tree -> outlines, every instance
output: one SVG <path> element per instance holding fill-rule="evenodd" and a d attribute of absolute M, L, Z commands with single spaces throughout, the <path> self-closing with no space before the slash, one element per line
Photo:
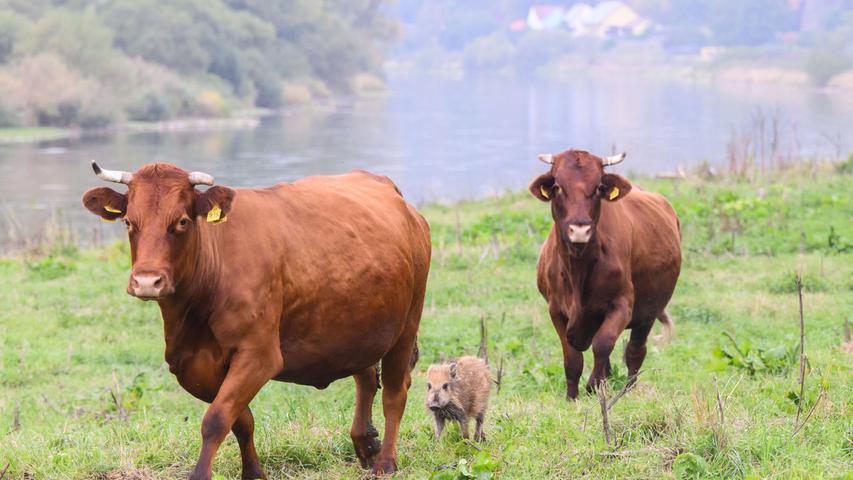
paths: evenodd
<path fill-rule="evenodd" d="M 20 43 L 21 52 L 27 54 L 50 52 L 59 55 L 70 65 L 84 72 L 98 71 L 104 63 L 109 61 L 114 53 L 112 46 L 112 31 L 104 26 L 93 8 L 88 8 L 82 12 L 76 12 L 63 9 L 50 10 L 27 30 L 23 33 Z"/>

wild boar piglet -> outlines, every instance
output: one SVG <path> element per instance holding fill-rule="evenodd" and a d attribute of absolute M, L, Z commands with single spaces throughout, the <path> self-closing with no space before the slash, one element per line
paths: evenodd
<path fill-rule="evenodd" d="M 436 440 L 441 436 L 446 420 L 457 421 L 460 426 L 463 438 L 469 439 L 469 421 L 473 417 L 476 422 L 474 440 L 484 441 L 483 424 L 490 392 L 491 376 L 487 365 L 480 357 L 464 356 L 457 359 L 430 366 L 427 372 L 427 395 L 426 406 L 434 416 Z"/>

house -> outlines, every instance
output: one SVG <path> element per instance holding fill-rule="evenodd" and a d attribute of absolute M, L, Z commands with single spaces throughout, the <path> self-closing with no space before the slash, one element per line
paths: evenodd
<path fill-rule="evenodd" d="M 594 5 L 583 3 L 577 3 L 567 10 L 564 20 L 575 36 L 596 36 L 600 38 L 605 38 L 615 36 L 638 36 L 644 34 L 652 25 L 651 21 L 637 13 L 633 8 L 620 1 L 605 1 Z"/>
<path fill-rule="evenodd" d="M 583 2 L 575 3 L 569 7 L 553 4 L 546 4 L 534 5 L 529 8 L 526 20 L 515 20 L 510 25 L 510 31 L 517 32 L 527 29 L 540 31 L 547 30 L 567 29 L 576 36 L 595 36 L 601 38 L 616 36 L 636 36 L 644 34 L 652 25 L 650 20 L 642 16 L 629 6 L 621 1 L 604 1 L 593 5 Z"/>
<path fill-rule="evenodd" d="M 533 30 L 554 30 L 563 26 L 566 11 L 565 7 L 558 5 L 535 5 L 530 7 L 527 18 L 527 27 Z"/>

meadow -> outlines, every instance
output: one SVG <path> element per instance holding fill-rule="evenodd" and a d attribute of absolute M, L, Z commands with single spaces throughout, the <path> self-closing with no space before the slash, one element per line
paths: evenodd
<path fill-rule="evenodd" d="M 415 369 L 399 445 L 399 478 L 850 478 L 853 462 L 853 347 L 844 336 L 844 321 L 853 308 L 853 158 L 840 164 L 810 163 L 771 173 L 710 177 L 695 174 L 676 180 L 631 177 L 638 186 L 667 195 L 679 214 L 683 230 L 684 267 L 669 312 L 675 321 L 675 336 L 668 346 L 650 348 L 639 382 L 608 411 L 612 443 L 605 442 L 598 398 L 582 394 L 577 402 L 567 401 L 559 343 L 535 283 L 535 262 L 550 225 L 550 208 L 524 192 L 446 206 L 433 205 L 422 208 L 432 227 L 434 250 L 428 293 L 419 339 L 421 359 Z M 200 420 L 207 406 L 182 390 L 164 363 L 162 325 L 156 305 L 137 301 L 124 292 L 130 257 L 126 243 L 84 251 L 68 245 L 46 246 L 44 252 L 0 259 L 0 470 L 9 478 L 87 478 L 120 479 L 184 478 L 194 464 L 200 447 Z M 270 382 L 253 402 L 258 453 L 269 478 L 362 478 L 348 433 L 355 399 L 353 381 L 346 378 L 323 390 Z M 500 392 L 494 389 L 485 428 L 487 442 L 477 444 L 462 440 L 457 426 L 449 426 L 441 440 L 433 440 L 432 424 L 424 405 L 426 367 L 441 357 L 478 353 L 481 317 L 487 324 L 489 358 L 494 375 L 502 365 Z M 213 465 L 217 478 L 239 478 L 240 462 L 236 441 L 230 435 Z M 800 332 L 795 271 L 802 273 L 807 370 L 803 396 L 798 385 Z M 615 369 L 608 397 L 626 383 L 621 338 L 612 356 Z M 382 432 L 381 400 L 374 404 L 374 421 Z M 584 382 L 593 362 L 586 351 Z"/>

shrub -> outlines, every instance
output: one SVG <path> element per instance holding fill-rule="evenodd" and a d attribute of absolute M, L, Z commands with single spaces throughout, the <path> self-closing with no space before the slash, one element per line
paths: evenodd
<path fill-rule="evenodd" d="M 0 103 L 0 128 L 17 127 L 19 123 L 17 116 L 13 110 L 4 104 Z"/>
<path fill-rule="evenodd" d="M 36 261 L 26 263 L 31 277 L 37 280 L 51 280 L 63 277 L 73 273 L 76 269 L 76 263 L 66 258 L 49 256 Z"/>
<path fill-rule="evenodd" d="M 853 153 L 851 153 L 848 158 L 844 161 L 838 164 L 836 167 L 837 172 L 841 174 L 853 174 Z"/>
<path fill-rule="evenodd" d="M 67 127 L 72 126 L 99 127 L 111 123 L 116 116 L 111 107 L 111 97 L 97 80 L 85 77 L 71 68 L 58 56 L 51 54 L 40 54 L 35 56 L 25 57 L 0 73 L 0 98 L 6 100 L 6 116 L 15 119 L 19 124 Z"/>
<path fill-rule="evenodd" d="M 816 85 L 820 86 L 824 86 L 829 82 L 831 78 L 849 68 L 853 62 L 849 56 L 845 53 L 843 44 L 833 40 L 824 40 L 815 45 L 810 51 L 806 61 L 806 70 Z"/>
<path fill-rule="evenodd" d="M 515 55 L 516 49 L 512 42 L 502 33 L 495 33 L 490 35 L 478 38 L 467 45 L 464 50 L 464 59 L 465 67 L 470 70 L 488 70 L 499 69 L 511 64 Z"/>
<path fill-rule="evenodd" d="M 569 32 L 556 30 L 558 31 L 530 31 L 519 41 L 516 53 L 516 68 L 524 73 L 528 73 L 554 60 L 571 52 L 572 46 L 576 40 Z"/>
<path fill-rule="evenodd" d="M 732 367 L 746 372 L 751 376 L 761 373 L 780 374 L 786 373 L 791 366 L 795 364 L 798 356 L 798 349 L 796 344 L 789 347 L 781 346 L 776 346 L 768 348 L 760 347 L 755 347 L 748 340 L 738 344 L 730 333 L 724 332 L 725 341 L 714 349 L 714 356 L 717 360 L 712 366 L 713 370 L 719 367 Z"/>

